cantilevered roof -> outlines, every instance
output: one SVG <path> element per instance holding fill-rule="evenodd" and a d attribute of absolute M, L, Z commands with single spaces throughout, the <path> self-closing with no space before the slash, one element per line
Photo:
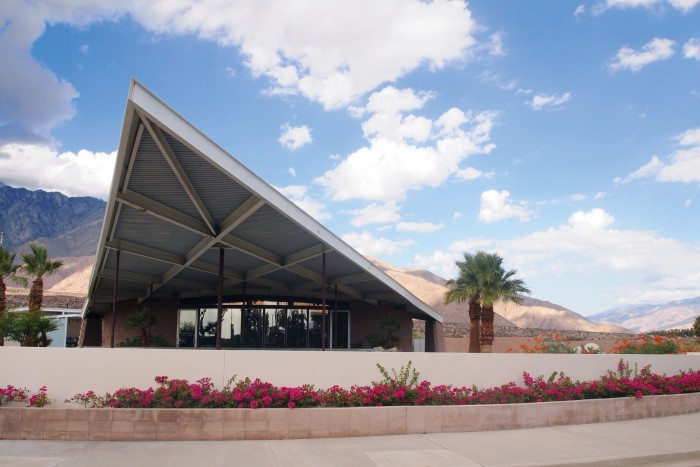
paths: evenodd
<path fill-rule="evenodd" d="M 111 310 L 119 250 L 118 300 L 133 298 L 144 301 L 153 293 L 154 298 L 192 298 L 216 295 L 219 274 L 219 250 L 224 247 L 224 296 L 264 296 L 271 299 L 288 300 L 321 298 L 323 265 L 322 256 L 326 255 L 326 296 L 333 299 L 336 285 L 339 300 L 358 300 L 395 305 L 412 313 L 416 318 L 442 321 L 442 317 L 212 141 L 139 83 L 132 80 L 112 183 L 83 315 Z"/>

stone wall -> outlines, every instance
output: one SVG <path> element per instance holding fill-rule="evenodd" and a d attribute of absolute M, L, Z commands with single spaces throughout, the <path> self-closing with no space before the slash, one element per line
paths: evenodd
<path fill-rule="evenodd" d="M 73 409 L 0 407 L 0 439 L 90 440 L 101 441 L 208 440 L 254 440 L 367 436 L 451 432 L 467 432 L 530 428 L 563 425 L 611 422 L 644 418 L 678 415 L 700 411 L 700 393 L 679 395 L 650 396 L 639 399 L 626 398 L 521 404 L 454 406 L 417 406 L 341 408 L 273 409 Z"/>

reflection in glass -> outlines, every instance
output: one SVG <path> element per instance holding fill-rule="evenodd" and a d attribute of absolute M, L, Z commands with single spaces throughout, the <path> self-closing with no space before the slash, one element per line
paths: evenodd
<path fill-rule="evenodd" d="M 249 302 L 245 307 L 225 307 L 222 318 L 221 347 L 229 349 L 238 348 L 321 348 L 321 337 L 322 315 L 321 310 L 315 305 L 289 303 L 290 306 L 260 302 L 255 303 Z M 216 330 L 217 308 L 199 308 L 197 309 L 183 309 L 179 310 L 178 335 L 178 347 L 216 348 Z M 326 348 L 348 348 L 349 336 L 349 311 L 340 309 L 337 313 L 329 310 L 326 315 Z"/>

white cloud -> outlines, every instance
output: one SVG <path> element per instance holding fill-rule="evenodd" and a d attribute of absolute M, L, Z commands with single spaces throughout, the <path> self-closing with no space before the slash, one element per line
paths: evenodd
<path fill-rule="evenodd" d="M 595 200 L 600 200 L 605 198 L 608 194 L 609 193 L 603 192 L 597 192 L 595 196 L 594 197 Z"/>
<path fill-rule="evenodd" d="M 289 169 L 288 167 L 288 172 L 292 177 L 296 177 L 296 169 L 292 167 L 290 167 Z"/>
<path fill-rule="evenodd" d="M 425 222 L 399 222 L 396 226 L 396 230 L 402 232 L 429 233 L 433 233 L 438 231 L 445 227 L 443 223 L 437 224 Z"/>
<path fill-rule="evenodd" d="M 626 47 L 621 48 L 616 55 L 616 60 L 609 65 L 610 72 L 616 72 L 622 70 L 630 70 L 635 72 L 654 62 L 667 59 L 674 55 L 674 49 L 675 41 L 669 39 L 655 38 L 642 47 L 641 51 L 636 51 L 633 49 Z"/>
<path fill-rule="evenodd" d="M 463 214 L 461 212 L 455 211 L 452 216 L 452 220 L 453 222 L 457 220 L 463 216 Z"/>
<path fill-rule="evenodd" d="M 495 190 L 489 190 L 481 194 L 481 202 L 480 211 L 478 217 L 482 222 L 489 223 L 511 218 L 518 218 L 521 222 L 529 220 L 531 214 L 527 209 L 523 203 L 515 203 L 509 199 L 510 193 L 505 190 L 499 192 Z"/>
<path fill-rule="evenodd" d="M 487 42 L 484 44 L 484 48 L 488 51 L 489 55 L 494 56 L 505 56 L 507 53 L 503 44 L 503 40 L 504 32 L 497 32 L 490 35 Z"/>
<path fill-rule="evenodd" d="M 669 4 L 675 8 L 684 12 L 688 12 L 693 9 L 696 5 L 700 4 L 700 0 L 668 0 Z"/>
<path fill-rule="evenodd" d="M 252 6 L 245 2 L 204 1 L 195 3 L 160 0 L 131 13 L 153 31 L 196 35 L 226 45 L 237 45 L 248 59 L 247 65 L 255 76 L 264 76 L 270 79 L 270 92 L 274 94 L 300 94 L 311 100 L 319 102 L 327 109 L 343 106 L 387 81 L 392 81 L 421 66 L 438 69 L 451 62 L 465 59 L 468 51 L 476 42 L 472 35 L 476 26 L 466 5 L 462 2 L 438 1 L 427 3 L 418 1 L 388 0 L 380 3 L 370 0 L 360 0 L 346 3 L 324 2 L 305 8 L 297 3 L 278 0 Z M 222 7 L 226 7 L 237 14 L 221 15 Z"/>
<path fill-rule="evenodd" d="M 380 203 L 372 203 L 364 208 L 348 211 L 353 216 L 354 216 L 350 223 L 355 227 L 359 227 L 370 224 L 379 224 L 394 223 L 400 220 L 400 207 L 394 202 Z"/>
<path fill-rule="evenodd" d="M 343 240 L 363 255 L 379 258 L 393 255 L 403 251 L 414 244 L 416 242 L 410 239 L 402 240 L 392 240 L 381 237 L 376 237 L 368 232 L 364 231 L 360 233 L 350 233 L 342 236 Z"/>
<path fill-rule="evenodd" d="M 663 166 L 663 163 L 657 156 L 653 156 L 649 162 L 633 172 L 624 178 L 617 177 L 612 181 L 616 184 L 621 184 L 628 183 L 634 180 L 646 177 L 657 174 Z"/>
<path fill-rule="evenodd" d="M 0 181 L 12 186 L 21 186 L 30 189 L 43 189 L 47 191 L 58 191 L 69 196 L 92 196 L 106 199 L 110 187 L 116 158 L 116 151 L 111 153 L 92 152 L 87 150 L 81 150 L 77 153 L 69 152 L 59 153 L 48 146 L 36 144 L 7 144 L 0 147 Z"/>
<path fill-rule="evenodd" d="M 534 98 L 528 104 L 535 110 L 541 110 L 545 108 L 554 108 L 558 107 L 567 102 L 571 99 L 571 93 L 567 92 L 561 95 L 553 94 L 549 95 L 543 94 L 538 94 L 532 97 Z"/>
<path fill-rule="evenodd" d="M 685 57 L 700 60 L 700 38 L 692 38 L 685 43 L 683 47 L 683 52 Z"/>
<path fill-rule="evenodd" d="M 635 8 L 639 7 L 649 9 L 660 7 L 664 2 L 661 0 L 606 0 L 606 2 L 595 6 L 595 13 L 600 13 L 610 8 L 617 8 L 622 9 Z M 700 0 L 667 0 L 667 2 L 671 7 L 684 13 L 686 13 L 693 9 L 700 1 Z"/>
<path fill-rule="evenodd" d="M 587 197 L 585 195 L 581 194 L 575 194 L 570 196 L 570 200 L 576 202 L 578 202 L 586 200 Z"/>
<path fill-rule="evenodd" d="M 301 185 L 290 185 L 285 187 L 276 187 L 277 190 L 288 198 L 300 208 L 319 222 L 323 222 L 331 218 L 324 204 L 312 198 L 308 193 L 308 187 Z"/>
<path fill-rule="evenodd" d="M 684 207 L 689 208 L 692 204 L 692 199 L 688 198 L 690 199 L 687 199 L 684 203 Z"/>
<path fill-rule="evenodd" d="M 419 109 L 430 96 L 426 94 L 416 94 L 412 89 L 397 90 L 390 86 L 370 96 L 367 110 L 373 112 L 363 124 L 363 131 L 370 144 L 350 154 L 337 166 L 314 180 L 322 185 L 333 200 L 340 201 L 358 199 L 385 201 L 397 201 L 404 198 L 408 190 L 419 189 L 426 186 L 437 187 L 458 171 L 460 162 L 471 155 L 490 152 L 494 146 L 489 142 L 490 132 L 496 117 L 495 112 L 483 112 L 475 115 L 456 108 L 450 109 L 434 121 L 412 114 L 405 116 L 401 111 Z"/>
<path fill-rule="evenodd" d="M 682 182 L 687 183 L 700 182 L 700 128 L 690 129 L 672 138 L 677 140 L 681 148 L 672 153 L 669 157 L 669 161 L 665 162 L 654 155 L 650 162 L 644 165 L 624 178 L 617 177 L 614 181 L 616 183 L 626 183 L 639 178 L 648 177 L 655 177 L 656 180 L 662 182 Z"/>
<path fill-rule="evenodd" d="M 88 44 L 84 44 L 79 47 L 79 50 L 82 54 L 87 55 L 89 54 L 89 46 Z"/>
<path fill-rule="evenodd" d="M 254 76 L 268 79 L 270 94 L 301 95 L 330 109 L 345 106 L 384 83 L 393 81 L 420 67 L 438 69 L 469 58 L 477 42 L 473 36 L 477 26 L 465 2 L 442 0 L 427 2 L 416 0 L 359 0 L 351 2 L 323 2 L 306 5 L 285 0 L 273 0 L 253 5 L 242 0 L 204 0 L 196 2 L 165 0 L 145 2 L 138 0 L 56 0 L 49 2 L 28 2 L 21 0 L 3 0 L 0 36 L 0 55 L 4 68 L 13 72 L 3 74 L 0 87 L 0 144 L 12 142 L 47 142 L 55 125 L 74 117 L 74 100 L 79 94 L 72 85 L 38 62 L 32 55 L 33 44 L 43 35 L 47 24 L 64 24 L 76 27 L 86 27 L 95 22 L 116 20 L 127 15 L 153 34 L 192 36 L 216 42 L 220 46 L 236 47 L 246 59 L 245 65 Z"/>
<path fill-rule="evenodd" d="M 282 133 L 278 141 L 286 148 L 294 150 L 298 149 L 306 144 L 311 143 L 313 139 L 312 138 L 310 129 L 305 125 L 298 127 L 291 127 L 288 123 L 281 126 Z"/>
<path fill-rule="evenodd" d="M 459 178 L 463 180 L 472 180 L 477 179 L 482 177 L 487 178 L 492 178 L 495 174 L 492 172 L 486 172 L 486 173 L 472 167 L 468 167 L 457 171 L 455 175 Z"/>
<path fill-rule="evenodd" d="M 445 277 L 452 277 L 455 273 L 453 262 L 466 251 L 484 250 L 497 252 L 509 261 L 525 278 L 546 275 L 578 277 L 584 281 L 587 276 L 604 274 L 625 285 L 621 288 L 607 291 L 614 295 L 612 304 L 653 302 L 685 298 L 700 295 L 700 274 L 697 269 L 700 259 L 700 244 L 688 244 L 675 239 L 662 237 L 652 231 L 617 230 L 613 228 L 614 217 L 600 208 L 586 212 L 580 211 L 571 215 L 567 223 L 525 236 L 501 240 L 467 239 L 452 243 L 447 250 L 439 250 L 424 256 L 417 255 L 414 260 L 416 267 L 425 267 Z"/>
<path fill-rule="evenodd" d="M 578 17 L 579 16 L 585 13 L 586 7 L 585 9 L 585 4 L 580 4 L 576 9 L 574 13 L 574 15 Z"/>

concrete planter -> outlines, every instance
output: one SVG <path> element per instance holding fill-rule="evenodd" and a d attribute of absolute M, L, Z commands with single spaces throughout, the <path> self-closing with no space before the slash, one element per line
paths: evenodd
<path fill-rule="evenodd" d="M 417 406 L 349 408 L 267 409 L 104 409 L 0 407 L 0 438 L 9 439 L 83 440 L 207 440 L 286 439 L 366 436 L 401 434 L 484 431 L 529 428 L 561 425 L 611 422 L 700 412 L 700 393 L 678 395 L 650 396 L 640 399 L 626 398 L 522 404 L 460 406 Z"/>

